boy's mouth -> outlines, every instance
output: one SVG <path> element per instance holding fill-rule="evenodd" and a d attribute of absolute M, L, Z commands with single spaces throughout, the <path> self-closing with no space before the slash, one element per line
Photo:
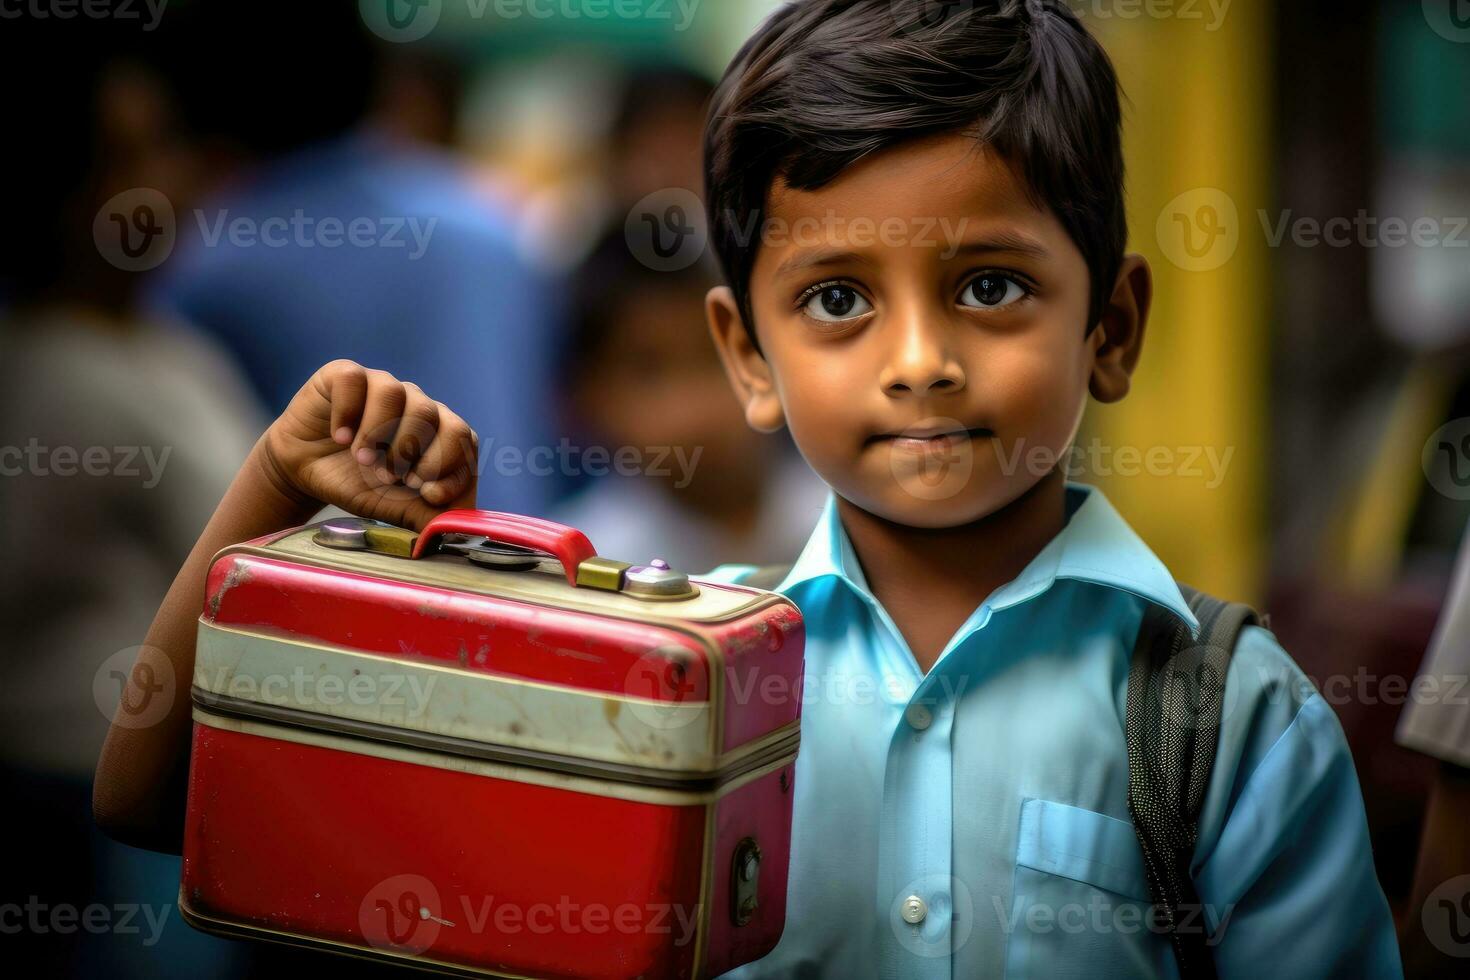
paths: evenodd
<path fill-rule="evenodd" d="M 911 426 L 899 431 L 875 434 L 867 439 L 868 445 L 886 444 L 896 451 L 929 455 L 957 449 L 971 440 L 990 438 L 995 434 L 991 430 L 983 427 L 965 427 L 959 423 Z"/>

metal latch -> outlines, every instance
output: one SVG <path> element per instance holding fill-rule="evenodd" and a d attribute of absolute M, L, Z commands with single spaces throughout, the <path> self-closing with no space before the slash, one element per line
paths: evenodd
<path fill-rule="evenodd" d="M 761 857 L 761 850 L 753 838 L 745 837 L 737 845 L 734 852 L 731 877 L 732 888 L 731 907 L 733 922 L 737 927 L 746 925 L 753 917 L 758 907 L 757 890 Z"/>
<path fill-rule="evenodd" d="M 655 558 L 645 566 L 594 556 L 580 560 L 573 573 L 577 587 L 622 594 L 641 600 L 662 601 L 694 598 L 700 592 L 685 573 L 672 569 L 666 560 Z M 402 558 L 413 558 L 420 536 L 411 530 L 361 518 L 335 518 L 319 525 L 312 540 L 317 544 L 332 549 L 366 551 Z M 435 536 L 433 551 L 460 556 L 477 565 L 504 571 L 530 571 L 556 559 L 555 555 L 533 548 L 492 539 L 484 535 L 446 531 Z"/>

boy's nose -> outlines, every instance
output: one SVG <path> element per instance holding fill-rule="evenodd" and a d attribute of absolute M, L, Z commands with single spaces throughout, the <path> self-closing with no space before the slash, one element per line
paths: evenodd
<path fill-rule="evenodd" d="M 888 353 L 889 359 L 880 376 L 884 392 L 893 397 L 950 393 L 962 390 L 966 383 L 965 371 L 951 349 L 947 330 L 942 326 L 934 326 L 935 318 L 916 313 L 891 322 L 895 339 Z"/>

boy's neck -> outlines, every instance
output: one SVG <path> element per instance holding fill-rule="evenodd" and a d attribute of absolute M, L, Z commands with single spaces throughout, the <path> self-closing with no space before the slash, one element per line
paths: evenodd
<path fill-rule="evenodd" d="M 1066 524 L 1065 475 L 1060 469 L 1051 472 L 1017 500 L 977 521 L 957 527 L 937 529 L 908 527 L 871 514 L 838 496 L 838 511 L 872 592 L 903 635 L 920 669 L 926 674 L 958 628 L 991 592 L 1014 579 Z"/>

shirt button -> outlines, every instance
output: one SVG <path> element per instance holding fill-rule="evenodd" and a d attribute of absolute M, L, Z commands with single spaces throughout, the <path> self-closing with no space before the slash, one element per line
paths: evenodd
<path fill-rule="evenodd" d="M 923 899 L 916 895 L 910 895 L 904 900 L 901 910 L 901 916 L 907 923 L 917 924 L 923 921 L 927 913 L 927 907 Z"/>
<path fill-rule="evenodd" d="M 905 712 L 905 717 L 909 725 L 916 730 L 923 731 L 932 725 L 933 717 L 932 712 L 925 706 L 919 704 L 909 705 Z"/>

